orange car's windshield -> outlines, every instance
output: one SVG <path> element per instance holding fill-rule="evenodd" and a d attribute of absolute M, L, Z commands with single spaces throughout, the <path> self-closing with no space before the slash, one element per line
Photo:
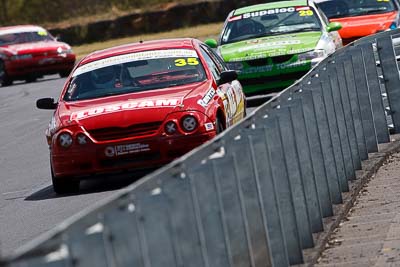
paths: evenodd
<path fill-rule="evenodd" d="M 368 15 L 379 14 L 396 11 L 397 9 L 395 5 L 392 0 L 380 0 L 382 1 L 374 0 L 317 0 L 317 4 L 324 12 L 329 19 L 347 17 Z"/>

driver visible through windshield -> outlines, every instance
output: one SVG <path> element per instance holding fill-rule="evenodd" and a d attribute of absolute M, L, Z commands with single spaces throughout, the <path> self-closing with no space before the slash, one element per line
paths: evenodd
<path fill-rule="evenodd" d="M 236 16 L 232 16 L 228 21 L 221 39 L 221 45 L 270 35 L 309 31 L 321 31 L 321 23 L 312 7 L 305 6 L 303 7 L 292 7 L 251 12 Z"/>
<path fill-rule="evenodd" d="M 206 77 L 205 71 L 195 50 L 183 49 L 170 49 L 166 50 L 161 50 L 147 51 L 116 56 L 96 61 L 83 65 L 76 69 L 72 76 L 72 79 L 67 91 L 64 96 L 64 100 L 70 101 L 99 98 L 109 96 L 140 92 L 158 89 L 162 89 L 172 87 L 204 81 Z"/>

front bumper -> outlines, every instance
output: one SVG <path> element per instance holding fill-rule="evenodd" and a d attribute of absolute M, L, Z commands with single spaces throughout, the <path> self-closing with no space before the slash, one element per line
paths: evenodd
<path fill-rule="evenodd" d="M 308 67 L 303 70 L 271 76 L 262 76 L 255 78 L 249 78 L 245 77 L 241 78 L 239 75 L 239 80 L 243 86 L 243 90 L 246 96 L 248 96 L 260 93 L 281 91 L 291 85 L 297 80 L 303 77 L 312 67 Z"/>
<path fill-rule="evenodd" d="M 249 96 L 262 93 L 268 93 L 280 91 L 293 84 L 297 80 L 304 76 L 316 63 L 314 59 L 300 60 L 297 59 L 297 55 L 290 55 L 285 58 L 279 60 L 288 60 L 283 62 L 271 64 L 272 59 L 263 59 L 251 61 L 245 61 L 241 63 L 243 67 L 241 70 L 238 70 L 238 79 L 243 87 L 243 90 L 246 96 Z M 275 61 L 280 62 L 276 58 Z"/>
<path fill-rule="evenodd" d="M 124 142 L 107 142 L 107 144 L 88 144 L 79 149 L 59 151 L 55 153 L 51 150 L 51 162 L 54 175 L 57 177 L 85 178 L 85 176 L 102 175 L 112 174 L 159 167 L 168 163 L 188 152 L 198 146 L 215 137 L 215 131 L 211 132 L 187 136 L 171 137 L 162 137 Z M 125 149 L 119 149 L 122 151 L 117 152 L 120 147 L 140 148 L 128 151 Z"/>
<path fill-rule="evenodd" d="M 34 57 L 30 59 L 9 60 L 5 61 L 6 72 L 9 78 L 14 78 L 14 79 L 27 76 L 33 74 L 40 76 L 51 74 L 54 74 L 65 71 L 71 71 L 74 66 L 76 58 L 74 54 L 68 54 L 63 56 L 59 55 L 50 56 L 46 57 L 43 56 L 39 57 Z"/>

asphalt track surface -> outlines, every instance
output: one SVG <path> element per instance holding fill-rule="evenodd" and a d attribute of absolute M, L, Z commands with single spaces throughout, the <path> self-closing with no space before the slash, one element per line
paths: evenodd
<path fill-rule="evenodd" d="M 48 76 L 34 83 L 19 83 L 6 87 L 0 87 L 0 256 L 10 255 L 14 250 L 43 233 L 53 228 L 69 217 L 105 198 L 140 178 L 144 174 L 137 174 L 132 177 L 85 181 L 81 183 L 81 189 L 78 194 L 57 196 L 52 189 L 49 165 L 49 152 L 44 133 L 49 122 L 53 111 L 39 110 L 35 107 L 35 103 L 38 98 L 49 97 L 57 98 L 66 79 L 60 79 L 56 76 Z M 248 114 L 254 109 L 250 107 Z"/>

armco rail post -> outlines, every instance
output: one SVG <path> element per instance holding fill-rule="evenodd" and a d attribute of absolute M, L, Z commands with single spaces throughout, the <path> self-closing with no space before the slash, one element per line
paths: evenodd
<path fill-rule="evenodd" d="M 140 187 L 131 193 L 131 196 L 134 201 L 134 208 L 136 224 L 132 224 L 137 228 L 137 234 L 135 235 L 138 240 L 143 261 L 145 265 L 152 265 L 156 266 L 169 265 L 173 266 L 177 264 L 178 258 L 176 257 L 177 251 L 174 240 L 174 225 L 171 224 L 171 214 L 169 211 L 171 208 L 171 202 L 168 200 L 166 192 L 162 188 L 163 184 L 160 184 L 157 178 Z M 167 179 L 173 183 L 174 179 Z M 188 181 L 181 181 L 182 184 Z M 83 265 L 87 267 L 92 265 Z M 123 231 L 121 228 L 119 231 Z M 192 242 L 196 240 L 194 238 Z M 171 178 L 167 176 L 166 178 Z M 133 207 L 131 207 L 132 212 Z"/>
<path fill-rule="evenodd" d="M 316 127 L 317 123 L 316 114 L 311 92 L 307 90 L 306 91 L 300 87 L 296 87 L 293 94 L 294 99 L 300 99 L 302 103 L 302 109 L 307 133 L 311 156 L 313 171 L 318 194 L 318 197 L 322 215 L 325 219 L 325 217 L 333 216 L 333 210 L 329 186 L 328 179 L 325 167 L 320 137 L 318 127 Z"/>
<path fill-rule="evenodd" d="M 271 262 L 269 256 L 269 246 L 267 236 L 264 204 L 260 192 L 260 187 L 259 176 L 256 169 L 254 167 L 254 162 L 249 142 L 246 135 L 239 140 L 232 140 L 226 143 L 225 148 L 228 154 L 234 156 L 234 167 L 236 171 L 236 174 L 240 182 L 241 198 L 244 215 L 246 222 L 246 226 L 248 230 L 248 238 L 250 253 L 252 261 L 252 266 L 268 266 Z"/>
<path fill-rule="evenodd" d="M 236 170 L 235 163 L 236 159 L 232 156 L 225 155 L 224 157 L 215 159 L 212 160 L 212 173 L 215 179 L 213 186 L 215 186 L 218 192 L 219 204 L 221 210 L 222 224 L 224 233 L 225 233 L 227 245 L 227 252 L 232 266 L 247 266 L 255 262 L 251 247 L 250 232 L 247 215 L 246 208 L 244 204 L 244 200 L 241 183 Z"/>
<path fill-rule="evenodd" d="M 279 205 L 281 212 L 282 220 L 289 259 L 289 264 L 298 264 L 303 262 L 302 246 L 301 243 L 299 229 L 297 226 L 295 208 L 294 202 L 296 201 L 292 195 L 291 188 L 285 157 L 283 150 L 283 143 L 278 118 L 266 113 L 267 117 L 264 119 L 266 136 L 266 143 L 271 162 L 273 179 L 275 183 L 277 194 L 279 201 Z"/>
<path fill-rule="evenodd" d="M 328 74 L 331 87 L 331 90 L 334 107 L 334 111 L 336 115 L 336 120 L 337 126 L 341 147 L 343 157 L 346 176 L 348 180 L 355 180 L 355 168 L 353 162 L 353 157 L 351 149 L 351 141 L 349 133 L 346 122 L 345 111 L 343 107 L 343 103 L 341 95 L 341 91 L 342 89 L 338 80 L 337 65 L 337 61 L 328 64 Z M 352 123 L 350 120 L 348 123 Z"/>
<path fill-rule="evenodd" d="M 293 95 L 291 93 L 286 96 L 281 95 L 284 101 L 281 102 L 281 107 L 289 109 L 290 117 L 292 124 L 295 144 L 295 148 L 299 162 L 300 172 L 304 190 L 309 218 L 312 232 L 314 233 L 322 231 L 323 227 L 320 203 L 319 202 L 316 180 L 313 170 L 310 148 L 306 125 L 305 124 L 305 120 L 302 108 L 302 103 L 300 99 L 293 99 Z"/>
<path fill-rule="evenodd" d="M 355 130 L 356 135 L 359 154 L 362 161 L 368 159 L 368 154 L 366 140 L 364 132 L 363 123 L 357 91 L 354 72 L 353 63 L 351 58 L 343 61 L 345 74 L 344 78 L 346 79 L 351 109 Z"/>
<path fill-rule="evenodd" d="M 187 177 L 191 180 L 193 196 L 194 196 L 196 205 L 195 210 L 202 242 L 205 244 L 203 252 L 206 260 L 204 266 L 216 266 L 227 267 L 232 266 L 233 259 L 229 241 L 232 236 L 228 234 L 228 229 L 224 209 L 224 204 L 222 200 L 222 193 L 219 181 L 220 177 L 217 177 L 212 162 L 207 162 L 196 167 L 186 168 Z M 239 212 L 237 220 L 241 220 Z M 267 254 L 263 256 L 268 259 L 269 255 Z M 266 266 L 268 266 L 268 261 L 266 261 Z"/>
<path fill-rule="evenodd" d="M 323 97 L 322 90 L 321 80 L 316 77 L 307 84 L 307 90 L 311 91 L 313 104 L 315 108 L 316 122 L 316 128 L 318 129 L 319 137 L 321 141 L 321 146 L 329 188 L 330 194 L 331 199 L 333 204 L 342 204 L 342 199 L 339 172 L 338 172 L 333 149 L 333 145 L 332 138 L 329 126 L 327 111 Z"/>
<path fill-rule="evenodd" d="M 144 265 L 145 260 L 147 261 L 145 253 L 147 249 L 143 247 L 139 232 L 139 223 L 140 218 L 138 212 L 138 206 L 132 194 L 128 194 L 121 197 L 115 205 L 114 208 L 110 207 L 107 212 L 104 213 L 103 218 L 104 223 L 107 227 L 109 235 L 112 236 L 112 253 L 114 256 L 116 266 L 140 266 Z"/>
<path fill-rule="evenodd" d="M 336 72 L 339 78 L 338 81 L 339 82 L 340 96 L 342 100 L 343 111 L 345 124 L 347 130 L 350 148 L 351 157 L 353 161 L 353 170 L 361 170 L 362 166 L 361 165 L 361 160 L 357 140 L 355 126 L 355 122 L 353 118 L 350 101 L 348 89 L 343 62 L 337 61 L 336 64 Z"/>
<path fill-rule="evenodd" d="M 386 89 L 390 106 L 392 118 L 393 120 L 395 133 L 400 133 L 400 84 L 399 69 L 397 63 L 396 57 L 393 46 L 392 36 L 386 35 L 385 36 L 377 39 L 377 46 L 378 52 Z"/>
<path fill-rule="evenodd" d="M 349 47 L 348 52 L 352 59 L 353 72 L 355 77 L 356 90 L 358 98 L 358 103 L 360 107 L 361 114 L 363 125 L 364 134 L 368 153 L 378 152 L 378 145 L 371 102 L 365 68 L 362 51 L 361 48 L 355 47 Z"/>
<path fill-rule="evenodd" d="M 331 81 L 326 69 L 322 71 L 320 76 L 322 87 L 322 94 L 328 120 L 328 133 L 331 137 L 335 159 L 335 165 L 337 169 L 338 176 L 340 185 L 342 192 L 348 192 L 349 190 L 347 177 L 345 164 L 343 155 L 341 139 L 340 136 L 338 126 L 334 104 L 332 93 L 332 88 Z"/>
<path fill-rule="evenodd" d="M 290 184 L 289 185 L 293 198 L 297 223 L 302 247 L 303 249 L 313 247 L 313 241 L 311 227 L 305 194 L 304 185 L 300 168 L 300 163 L 295 140 L 293 124 L 289 108 L 278 105 L 269 114 L 277 116 L 280 128 L 281 139 L 285 141 L 283 143 L 283 150 L 287 172 Z"/>
<path fill-rule="evenodd" d="M 272 155 L 269 154 L 266 143 L 266 133 L 265 128 L 261 128 L 251 129 L 242 129 L 240 136 L 248 139 L 249 145 L 253 160 L 254 169 L 257 174 L 259 183 L 259 194 L 263 204 L 266 230 L 269 242 L 269 247 L 273 266 L 285 266 L 289 265 L 289 259 L 285 237 L 285 233 L 282 227 L 281 211 L 279 205 L 279 197 L 276 192 L 278 192 L 273 178 L 271 160 Z"/>
<path fill-rule="evenodd" d="M 109 256 L 105 243 L 109 241 L 109 239 L 105 238 L 106 233 L 105 231 L 105 226 L 100 217 L 95 214 L 91 214 L 82 219 L 80 224 L 73 225 L 65 230 L 63 239 L 66 245 L 67 245 L 70 262 L 71 263 L 75 260 L 83 266 L 94 266 L 107 267 L 109 262 L 113 260 Z M 86 255 L 92 255 L 89 257 Z"/>
<path fill-rule="evenodd" d="M 378 75 L 377 67 L 375 55 L 372 42 L 366 42 L 366 43 L 358 44 L 362 51 L 363 59 L 365 63 L 366 76 L 369 90 L 374 121 L 377 138 L 378 143 L 385 143 L 390 142 L 389 132 L 386 118 L 382 95 L 382 92 Z"/>
<path fill-rule="evenodd" d="M 283 144 L 280 131 L 281 132 L 277 116 L 268 115 L 269 107 L 262 111 L 262 118 L 257 119 L 255 123 L 257 128 L 265 129 L 265 146 L 269 160 L 270 172 L 276 195 L 281 218 L 280 218 L 284 238 L 284 242 L 288 255 L 288 260 L 290 264 L 299 264 L 303 262 L 302 245 L 300 238 L 295 209 L 295 200 L 292 194 L 290 181 L 288 175 L 287 166 L 283 149 Z M 229 144 L 227 148 L 229 152 Z M 263 164 L 269 164 L 267 162 Z M 267 179 L 261 177 L 261 179 Z"/>

